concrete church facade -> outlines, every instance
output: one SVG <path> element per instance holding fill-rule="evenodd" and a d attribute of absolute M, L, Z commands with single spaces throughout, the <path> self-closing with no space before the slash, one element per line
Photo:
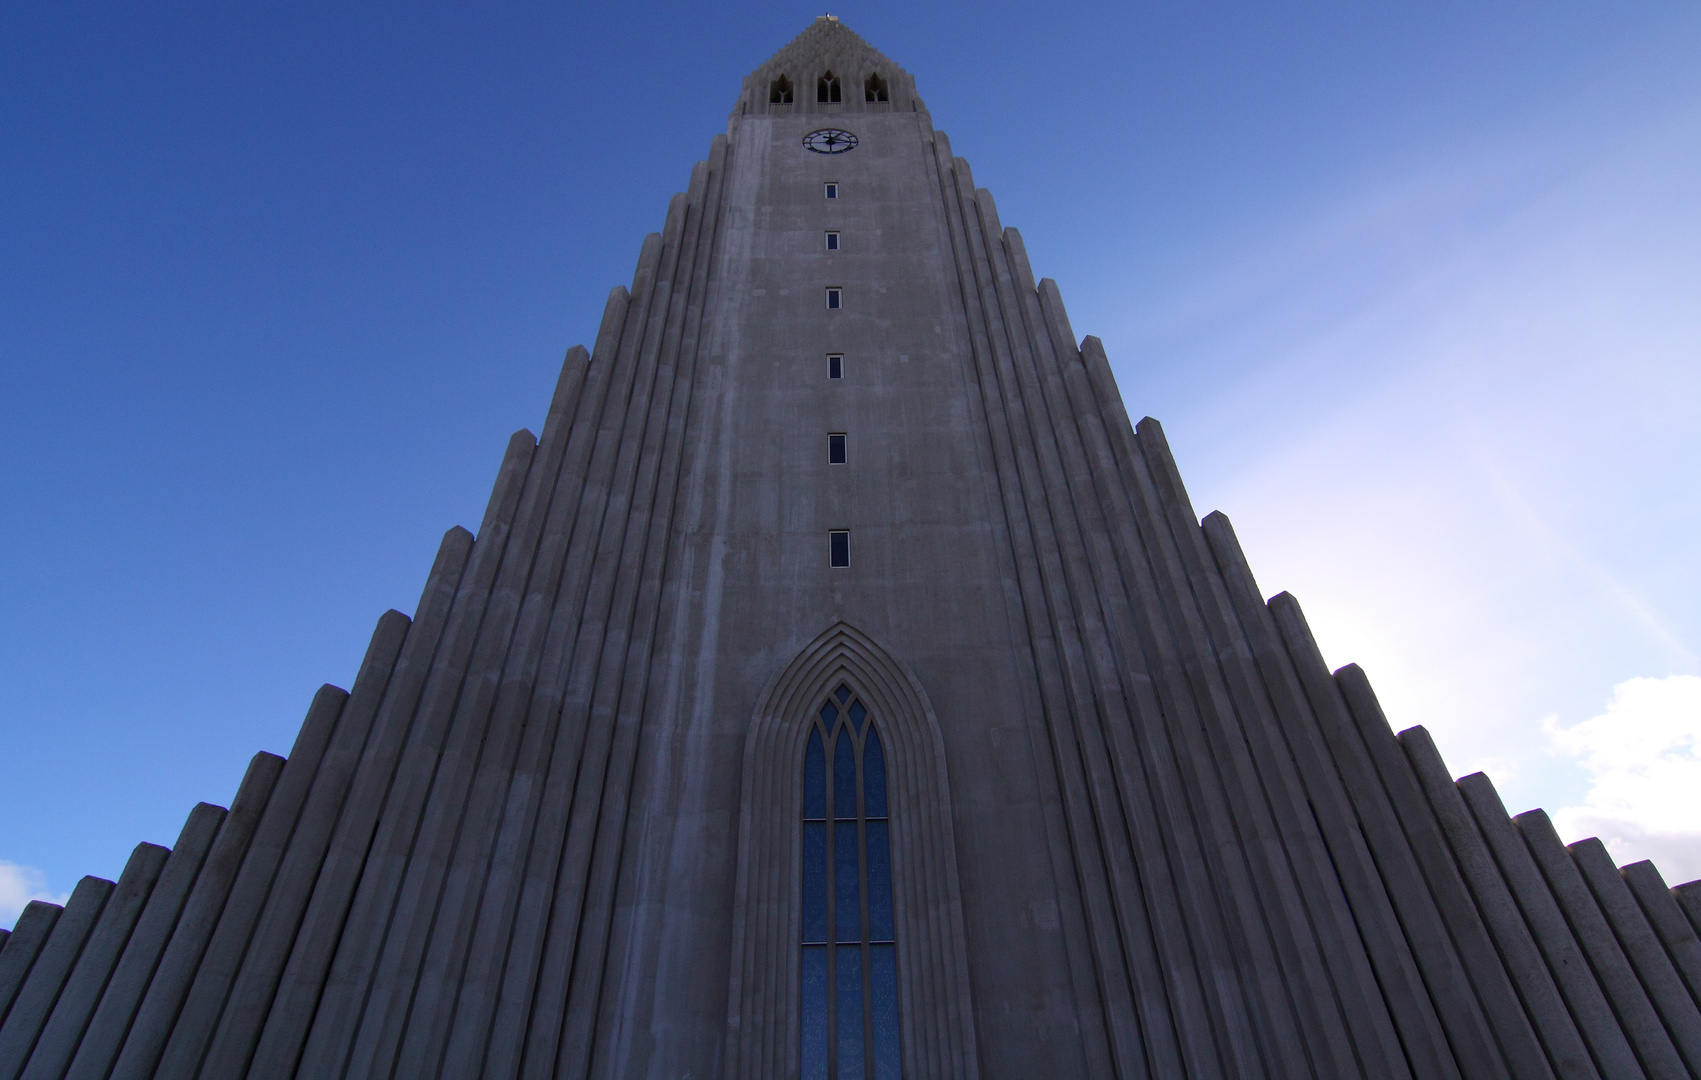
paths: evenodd
<path fill-rule="evenodd" d="M 383 615 L 352 689 L 321 688 L 288 759 L 258 754 L 230 807 L 197 806 L 173 849 L 141 844 L 117 883 L 85 878 L 64 908 L 33 903 L 0 948 L 0 1078 L 735 1077 L 739 1078 L 1140 1077 L 1668 1078 L 1701 1076 L 1701 882 L 1669 889 L 1649 863 L 1616 868 L 1598 840 L 1564 847 L 1540 810 L 1510 819 L 1483 775 L 1453 781 L 1422 728 L 1394 735 L 1359 669 L 1327 670 L 1293 597 L 1263 599 L 1225 517 L 1196 517 L 1157 423 L 1130 424 L 1099 342 L 1075 338 L 1054 282 L 1034 280 L 1021 240 L 931 122 L 908 73 L 826 16 L 747 78 L 730 123 L 642 248 L 632 284 L 612 291 L 593 348 L 570 350 L 540 436 L 513 436 L 478 533 L 448 532 L 414 616 Z"/>

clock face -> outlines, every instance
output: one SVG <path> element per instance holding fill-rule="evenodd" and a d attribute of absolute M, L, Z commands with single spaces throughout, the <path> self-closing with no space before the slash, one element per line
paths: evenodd
<path fill-rule="evenodd" d="M 858 142 L 857 136 L 848 131 L 835 128 L 825 128 L 808 133 L 803 139 L 804 146 L 817 153 L 830 154 L 846 152 L 857 146 Z"/>

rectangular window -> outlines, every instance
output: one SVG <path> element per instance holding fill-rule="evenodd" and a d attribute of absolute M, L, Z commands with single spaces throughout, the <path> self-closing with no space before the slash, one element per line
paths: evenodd
<path fill-rule="evenodd" d="M 830 433 L 829 437 L 829 464 L 847 464 L 847 435 L 843 433 Z"/>
<path fill-rule="evenodd" d="M 826 250 L 833 251 L 838 250 L 840 245 L 840 233 L 836 231 L 827 231 L 825 234 L 825 242 Z"/>
<path fill-rule="evenodd" d="M 838 287 L 830 287 L 826 289 L 826 307 L 831 310 L 836 310 L 842 308 L 842 289 Z"/>
<path fill-rule="evenodd" d="M 849 530 L 831 530 L 829 534 L 830 544 L 830 566 L 836 568 L 849 567 L 850 563 L 849 542 Z"/>
<path fill-rule="evenodd" d="M 843 379 L 844 359 L 843 354 L 828 354 L 827 358 L 828 364 L 828 379 Z"/>
<path fill-rule="evenodd" d="M 824 185 L 825 199 L 836 199 L 838 195 L 838 184 L 835 182 L 829 182 Z"/>

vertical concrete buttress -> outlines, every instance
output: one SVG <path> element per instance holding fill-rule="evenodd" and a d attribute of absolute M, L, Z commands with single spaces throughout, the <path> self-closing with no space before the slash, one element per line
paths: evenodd
<path fill-rule="evenodd" d="M 1159 422 L 1132 421 L 1099 338 L 1076 338 L 1056 281 L 1036 277 L 1024 242 L 930 118 L 910 74 L 826 15 L 746 78 L 730 120 L 640 249 L 630 285 L 611 290 L 593 343 L 568 350 L 540 429 L 508 440 L 480 528 L 445 533 L 414 614 L 381 615 L 351 690 L 320 688 L 288 758 L 257 754 L 229 808 L 197 805 L 172 850 L 141 844 L 116 883 L 84 878 L 64 907 L 32 902 L 0 942 L 0 1080 L 296 1080 L 702 1078 L 778 1080 L 827 1067 L 805 1040 L 803 878 L 803 749 L 810 719 L 840 686 L 866 704 L 884 749 L 897 1049 L 856 1076 L 942 1078 L 1670 1080 L 1701 1075 L 1701 882 L 1669 888 L 1648 862 L 1617 868 L 1598 840 L 1564 846 L 1540 810 L 1511 818 L 1483 775 L 1454 780 L 1422 727 L 1394 735 L 1361 669 L 1328 669 L 1295 598 L 1262 593 L 1227 516 L 1196 513 Z M 846 989 L 840 1031 L 853 1053 L 855 997 Z M 867 1040 L 875 1046 L 876 983 L 868 982 Z M 849 532 L 849 566 L 829 556 L 837 532 Z"/>

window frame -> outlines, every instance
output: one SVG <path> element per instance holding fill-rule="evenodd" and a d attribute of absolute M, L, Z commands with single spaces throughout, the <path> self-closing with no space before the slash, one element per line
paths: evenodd
<path fill-rule="evenodd" d="M 828 432 L 829 465 L 848 465 L 848 433 L 842 432 Z"/>
<path fill-rule="evenodd" d="M 826 306 L 828 310 L 842 310 L 844 306 L 843 301 L 843 287 L 839 286 L 826 287 Z"/>
<path fill-rule="evenodd" d="M 844 353 L 830 353 L 826 355 L 828 363 L 828 380 L 842 380 L 844 376 Z"/>
<path fill-rule="evenodd" d="M 850 529 L 829 529 L 829 569 L 847 568 L 851 567 L 850 556 Z M 840 547 L 842 541 L 842 562 Z"/>
<path fill-rule="evenodd" d="M 841 234 L 839 230 L 828 230 L 824 232 L 825 249 L 829 251 L 836 251 L 840 250 L 840 240 Z"/>
<path fill-rule="evenodd" d="M 824 198 L 830 200 L 837 200 L 838 194 L 839 182 L 834 181 L 824 182 Z"/>
<path fill-rule="evenodd" d="M 836 689 L 822 695 L 808 722 L 801 763 L 804 797 L 801 809 L 802 902 L 799 1012 L 802 1078 L 809 1080 L 900 1080 L 903 1024 L 898 1003 L 894 862 L 892 854 L 892 775 L 880 722 L 849 683 L 840 680 Z"/>

